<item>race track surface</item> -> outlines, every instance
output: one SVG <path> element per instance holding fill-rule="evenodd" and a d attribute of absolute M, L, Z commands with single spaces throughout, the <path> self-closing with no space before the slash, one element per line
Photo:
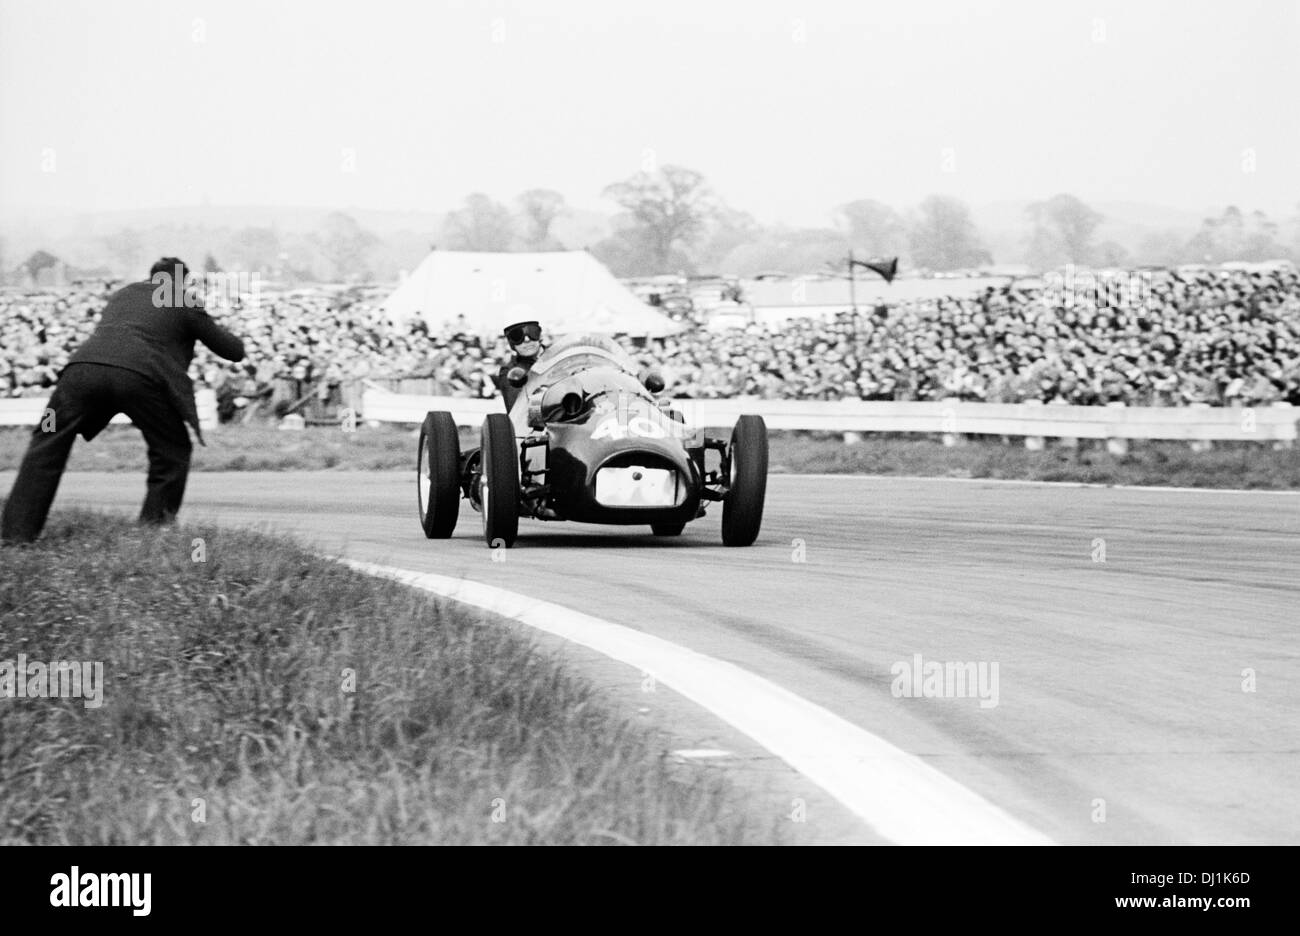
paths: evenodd
<path fill-rule="evenodd" d="M 412 472 L 191 474 L 185 518 L 275 526 L 349 557 L 496 584 L 642 630 L 757 673 L 918 756 L 1036 830 L 1062 843 L 1299 843 L 1300 839 L 1300 580 L 1300 497 L 1292 495 L 1154 491 L 885 478 L 772 476 L 762 536 L 748 550 L 721 547 L 717 509 L 675 541 L 653 538 L 647 530 L 522 521 L 519 544 L 497 563 L 481 537 L 479 518 L 464 502 L 457 535 L 450 541 L 426 541 L 418 528 Z M 892 665 L 912 666 L 916 653 L 925 661 L 997 664 L 997 699 L 898 697 Z M 55 504 L 139 509 L 143 475 L 68 474 Z"/>

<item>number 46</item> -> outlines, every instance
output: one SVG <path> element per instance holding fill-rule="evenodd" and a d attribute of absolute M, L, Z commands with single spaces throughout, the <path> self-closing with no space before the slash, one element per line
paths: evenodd
<path fill-rule="evenodd" d="M 621 439 L 631 436 L 646 438 L 664 438 L 666 433 L 663 427 L 642 416 L 638 416 L 631 419 L 624 425 L 615 417 L 608 418 L 601 422 L 592 434 L 590 439 L 597 440 L 606 438 Z"/>

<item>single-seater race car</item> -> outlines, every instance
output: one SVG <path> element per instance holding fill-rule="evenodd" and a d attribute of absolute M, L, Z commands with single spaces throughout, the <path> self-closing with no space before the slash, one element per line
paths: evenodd
<path fill-rule="evenodd" d="M 426 416 L 418 439 L 417 472 L 419 520 L 427 538 L 448 538 L 456 527 L 462 495 L 481 513 L 485 541 L 492 546 L 512 546 L 517 537 L 519 516 L 606 524 L 647 525 L 656 536 L 679 536 L 687 522 L 702 517 L 709 502 L 721 502 L 721 540 L 728 546 L 749 546 L 756 540 L 761 525 L 768 469 L 768 439 L 764 420 L 758 415 L 741 415 L 728 440 L 707 438 L 703 431 L 686 426 L 681 414 L 655 395 L 664 385 L 654 371 L 639 375 L 635 364 L 617 343 L 602 335 L 580 334 L 563 338 L 542 353 L 526 376 L 521 368 L 509 376 L 523 387 L 510 412 L 487 415 L 482 427 L 480 449 L 462 460 L 456 423 L 448 411 L 430 411 Z"/>

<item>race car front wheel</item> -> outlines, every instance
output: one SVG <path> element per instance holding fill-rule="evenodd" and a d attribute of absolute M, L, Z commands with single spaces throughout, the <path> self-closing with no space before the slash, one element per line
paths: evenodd
<path fill-rule="evenodd" d="M 450 413 L 443 411 L 427 412 L 420 431 L 417 459 L 417 493 L 420 524 L 427 538 L 450 538 L 457 523 L 460 499 L 459 474 L 459 437 L 457 427 Z"/>
<path fill-rule="evenodd" d="M 492 414 L 487 416 L 482 428 L 481 439 L 481 496 L 483 527 L 486 543 L 492 547 L 511 547 L 517 539 L 520 490 L 519 469 L 519 450 L 516 442 L 513 425 L 506 414 Z"/>
<path fill-rule="evenodd" d="M 768 439 L 765 423 L 760 415 L 742 415 L 734 427 L 728 452 L 729 472 L 729 489 L 723 502 L 722 521 L 722 539 L 725 546 L 749 546 L 756 540 L 761 526 L 768 469 Z"/>

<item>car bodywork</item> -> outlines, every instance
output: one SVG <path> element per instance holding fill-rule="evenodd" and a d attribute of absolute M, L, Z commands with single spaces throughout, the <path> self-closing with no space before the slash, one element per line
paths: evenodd
<path fill-rule="evenodd" d="M 540 355 L 509 415 L 521 452 L 521 514 L 547 520 L 565 519 L 606 524 L 681 524 L 703 515 L 703 503 L 711 498 L 704 461 L 706 442 L 703 433 L 689 428 L 647 389 L 634 362 L 617 343 L 601 335 L 573 335 L 559 341 Z"/>
<path fill-rule="evenodd" d="M 620 345 L 601 335 L 583 334 L 566 337 L 544 351 L 528 372 L 516 366 L 505 377 L 520 391 L 508 413 L 489 414 L 483 422 L 479 448 L 460 456 L 458 427 L 449 411 L 427 412 L 418 444 L 416 480 L 420 522 L 428 539 L 447 538 L 454 533 L 462 494 L 481 515 L 485 541 L 493 546 L 511 546 L 518 535 L 518 517 L 621 525 L 646 524 L 656 536 L 678 536 L 687 523 L 704 515 L 709 502 L 721 502 L 723 545 L 748 547 L 758 536 L 764 504 L 768 454 L 767 430 L 760 415 L 740 415 L 729 440 L 709 438 L 703 431 L 689 427 L 668 400 L 656 398 L 664 382 L 655 370 L 640 371 Z"/>

